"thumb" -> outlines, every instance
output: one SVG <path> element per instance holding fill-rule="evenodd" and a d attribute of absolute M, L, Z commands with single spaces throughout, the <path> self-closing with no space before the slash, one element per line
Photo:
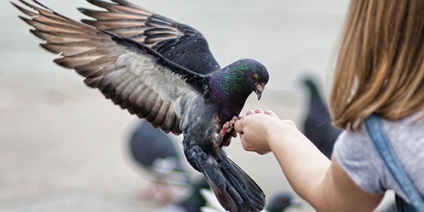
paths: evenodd
<path fill-rule="evenodd" d="M 234 126 L 234 130 L 239 133 L 243 133 L 243 122 L 244 118 L 242 117 L 239 118 L 239 119 L 235 121 Z"/>

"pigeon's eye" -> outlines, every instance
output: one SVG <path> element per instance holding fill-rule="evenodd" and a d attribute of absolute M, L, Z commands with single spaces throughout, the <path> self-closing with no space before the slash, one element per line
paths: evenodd
<path fill-rule="evenodd" d="M 256 80 L 258 79 L 258 74 L 256 73 L 253 74 L 253 79 Z"/>

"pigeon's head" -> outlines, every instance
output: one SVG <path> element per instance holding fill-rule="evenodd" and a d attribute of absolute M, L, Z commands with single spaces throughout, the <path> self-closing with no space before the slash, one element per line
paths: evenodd
<path fill-rule="evenodd" d="M 243 59 L 235 62 L 227 66 L 219 71 L 213 72 L 210 76 L 210 87 L 213 93 L 217 96 L 219 101 L 227 99 L 231 99 L 231 102 L 238 101 L 240 104 L 236 107 L 242 107 L 248 96 L 254 91 L 257 95 L 258 99 L 260 99 L 269 78 L 269 75 L 265 66 L 258 62 L 254 60 L 250 59 Z"/>
<path fill-rule="evenodd" d="M 258 100 L 260 99 L 267 83 L 269 79 L 269 75 L 267 70 L 265 66 L 257 61 L 250 59 L 244 59 L 239 61 L 246 67 L 245 72 L 245 79 L 249 86 L 251 90 L 252 91 L 256 93 Z"/>

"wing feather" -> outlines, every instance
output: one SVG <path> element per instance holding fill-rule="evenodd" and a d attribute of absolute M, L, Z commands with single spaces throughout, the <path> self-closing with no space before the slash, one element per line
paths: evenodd
<path fill-rule="evenodd" d="M 36 1 L 34 1 L 38 6 L 30 4 L 23 0 L 20 0 L 27 8 L 12 3 L 28 17 L 20 17 L 27 23 L 32 26 L 31 32 L 36 36 L 46 42 L 39 45 L 53 53 L 59 54 L 59 58 L 55 59 L 54 62 L 64 67 L 74 69 L 85 78 L 84 82 L 90 87 L 99 89 L 106 98 L 110 99 L 116 104 L 141 118 L 146 118 L 150 123 L 166 132 L 181 133 L 180 125 L 183 109 L 193 97 L 201 94 L 186 82 L 187 76 L 194 73 L 168 61 L 152 50 L 144 46 L 134 46 L 132 42 L 84 24 L 69 19 L 55 12 Z M 99 6 L 113 6 L 108 9 L 112 11 L 123 11 L 128 14 L 118 16 L 133 19 L 142 15 L 151 15 L 147 10 L 141 10 L 123 0 L 114 0 L 118 5 L 95 0 L 88 1 Z M 115 19 L 117 14 L 86 12 L 93 16 L 108 19 Z"/>
<path fill-rule="evenodd" d="M 207 74 L 219 69 L 219 65 L 210 51 L 206 40 L 200 32 L 189 26 L 152 12 L 136 5 L 132 4 L 125 0 L 110 0 L 113 2 L 109 2 L 98 0 L 87 0 L 92 4 L 97 6 L 103 10 L 98 10 L 79 8 L 79 11 L 93 19 L 83 19 L 82 22 L 100 29 L 108 31 L 123 37 L 128 38 L 152 48 L 171 61 L 198 73 Z"/>

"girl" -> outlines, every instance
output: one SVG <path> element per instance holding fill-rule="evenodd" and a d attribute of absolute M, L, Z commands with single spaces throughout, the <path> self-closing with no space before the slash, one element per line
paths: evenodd
<path fill-rule="evenodd" d="M 378 206 L 386 190 L 390 189 L 405 200 L 410 201 L 393 179 L 378 155 L 363 127 L 364 120 L 372 114 L 378 114 L 383 120 L 383 128 L 401 164 L 423 197 L 424 191 L 424 104 L 424 0 L 389 1 L 377 0 L 352 0 L 348 12 L 335 70 L 335 78 L 330 98 L 330 111 L 334 125 L 344 131 L 336 142 L 330 162 L 298 129 L 291 120 L 281 120 L 271 111 L 256 110 L 247 112 L 246 116 L 235 123 L 235 129 L 239 133 L 244 149 L 262 154 L 270 152 L 274 154 L 293 189 L 318 211 L 371 211 Z"/>

